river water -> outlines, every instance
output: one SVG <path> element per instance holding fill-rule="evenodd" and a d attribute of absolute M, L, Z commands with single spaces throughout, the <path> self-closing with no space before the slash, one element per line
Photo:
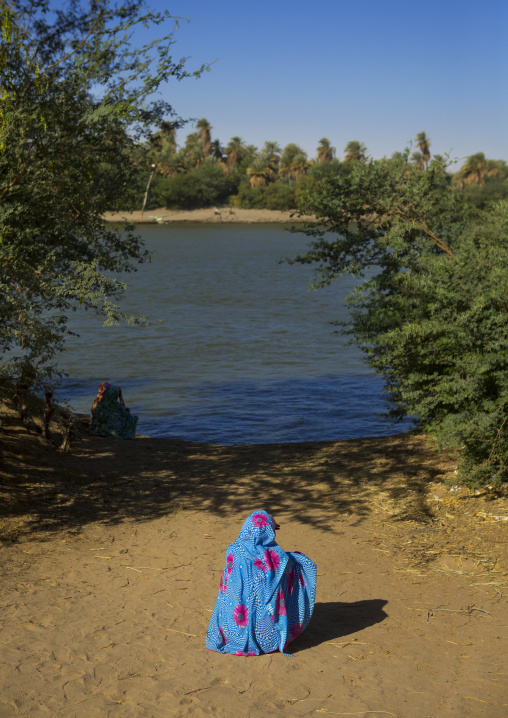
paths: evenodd
<path fill-rule="evenodd" d="M 317 291 L 309 289 L 313 272 L 310 266 L 290 265 L 282 260 L 305 250 L 309 240 L 303 235 L 293 235 L 279 225 L 224 225 L 218 224 L 142 225 L 137 229 L 154 255 L 150 264 L 141 265 L 137 273 L 123 276 L 129 288 L 121 307 L 128 313 L 147 316 L 153 323 L 149 326 L 124 325 L 107 329 L 93 312 L 77 311 L 70 326 L 80 337 L 71 337 L 61 365 L 69 375 L 58 392 L 76 411 L 88 413 L 99 383 L 106 380 L 121 385 L 127 406 L 140 417 L 137 431 L 146 435 L 225 444 L 243 444 L 310 441 L 385 435 L 406 429 L 408 425 L 395 425 L 379 416 L 387 407 L 382 396 L 382 384 L 363 359 L 360 351 L 335 332 L 332 323 L 347 316 L 342 300 L 354 283 L 349 277 Z"/>

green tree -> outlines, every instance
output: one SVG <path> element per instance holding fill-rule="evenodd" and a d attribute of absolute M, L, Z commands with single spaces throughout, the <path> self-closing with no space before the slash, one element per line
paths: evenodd
<path fill-rule="evenodd" d="M 324 136 L 319 142 L 317 150 L 317 154 L 318 162 L 331 162 L 335 156 L 336 148 L 332 146 L 330 140 Z"/>
<path fill-rule="evenodd" d="M 236 136 L 231 138 L 231 139 L 226 147 L 227 162 L 226 163 L 229 172 L 233 172 L 236 166 L 238 165 L 245 155 L 247 151 L 244 141 L 240 137 Z"/>
<path fill-rule="evenodd" d="M 267 185 L 270 181 L 274 179 L 274 171 L 270 165 L 268 157 L 265 155 L 260 155 L 254 159 L 254 160 L 247 169 L 247 174 L 249 177 L 250 184 L 252 187 L 262 185 Z"/>
<path fill-rule="evenodd" d="M 148 138 L 147 146 L 140 145 L 133 151 L 133 160 L 148 166 L 155 164 L 155 172 L 162 176 L 171 176 L 176 173 L 176 169 L 175 156 L 177 148 L 176 141 L 176 130 L 179 124 L 167 121 L 161 123 L 159 129 Z"/>
<path fill-rule="evenodd" d="M 485 183 L 485 179 L 487 172 L 487 161 L 483 152 L 480 152 L 467 157 L 465 162 L 455 176 L 455 180 L 459 187 L 463 187 L 465 185 L 469 185 L 474 183 L 481 187 L 483 187 Z"/>
<path fill-rule="evenodd" d="M 261 152 L 262 156 L 266 157 L 267 162 L 271 169 L 275 176 L 278 172 L 280 163 L 281 155 L 281 148 L 276 141 L 266 141 L 263 147 Z"/>
<path fill-rule="evenodd" d="M 487 160 L 486 174 L 488 178 L 504 182 L 508 182 L 508 165 L 506 161 L 502 160 Z"/>
<path fill-rule="evenodd" d="M 413 152 L 410 159 L 411 159 L 411 163 L 419 170 L 424 170 L 426 165 L 424 156 L 421 152 L 417 151 L 414 151 L 416 152 Z"/>
<path fill-rule="evenodd" d="M 157 88 L 172 77 L 178 79 L 189 76 L 182 61 L 175 62 L 171 56 L 174 28 L 169 13 L 145 12 L 143 2 L 135 0 L 119 8 L 106 0 L 86 10 L 77 1 L 53 13 L 45 0 L 13 0 L 12 4 L 1 3 L 2 42 L 0 48 L 0 197 L 0 345 L 3 373 L 26 387 L 55 375 L 54 358 L 65 342 L 69 312 L 90 309 L 101 313 L 109 324 L 126 317 L 116 303 L 127 285 L 115 278 L 117 272 L 132 271 L 148 257 L 140 240 L 128 226 L 123 232 L 103 222 L 104 211 L 116 209 L 139 188 L 139 171 L 131 157 L 137 142 L 145 141 L 154 126 L 159 126 L 175 113 L 167 103 L 150 100 Z M 129 37 L 138 24 L 151 28 L 171 21 L 171 32 L 140 49 L 130 46 Z"/>
<path fill-rule="evenodd" d="M 367 149 L 365 145 L 357 140 L 353 140 L 348 142 L 344 151 L 345 155 L 344 161 L 347 162 L 354 161 L 356 162 L 365 160 L 367 155 Z"/>
<path fill-rule="evenodd" d="M 208 120 L 202 117 L 196 124 L 197 135 L 201 143 L 202 149 L 202 161 L 211 154 L 212 150 L 211 143 L 211 135 L 212 127 Z"/>
<path fill-rule="evenodd" d="M 301 147 L 294 143 L 289 143 L 284 149 L 280 162 L 279 169 L 279 173 L 281 177 L 293 178 L 295 180 L 303 177 L 311 166 L 311 163 L 308 161 L 306 152 Z"/>
<path fill-rule="evenodd" d="M 205 161 L 192 171 L 181 173 L 170 178 L 162 179 L 156 182 L 151 197 L 151 207 L 165 206 L 172 209 L 192 209 L 211 206 L 224 203 L 235 190 L 235 185 L 231 177 L 224 172 L 219 162 L 212 157 L 208 157 Z"/>
<path fill-rule="evenodd" d="M 221 161 L 223 160 L 224 153 L 224 149 L 221 144 L 219 139 L 218 141 L 218 139 L 211 142 L 211 153 L 212 157 Z"/>
<path fill-rule="evenodd" d="M 168 147 L 171 152 L 176 152 L 176 129 L 179 127 L 177 123 L 167 121 L 163 121 L 160 125 L 159 129 L 149 137 L 149 147 L 155 151 L 160 151 L 167 147 Z"/>
<path fill-rule="evenodd" d="M 508 295 L 505 288 L 508 265 L 508 201 L 499 202 L 482 213 L 463 203 L 461 194 L 453 190 L 439 161 L 433 161 L 424 173 L 407 164 L 407 153 L 400 159 L 358 162 L 350 174 L 339 174 L 325 179 L 301 201 L 300 210 L 317 218 L 304 229 L 313 240 L 309 251 L 295 261 L 317 264 L 316 286 L 324 285 L 348 273 L 360 280 L 348 299 L 352 318 L 343 328 L 363 350 L 371 366 L 384 376 L 394 417 L 413 416 L 420 427 L 434 435 L 441 445 L 456 450 L 459 461 L 458 479 L 473 485 L 504 482 L 508 475 Z"/>
<path fill-rule="evenodd" d="M 199 166 L 203 160 L 203 146 L 198 132 L 188 133 L 185 143 L 181 151 L 182 163 L 186 171 L 189 171 Z"/>
<path fill-rule="evenodd" d="M 423 162 L 426 168 L 428 166 L 431 157 L 430 148 L 431 141 L 429 137 L 427 137 L 425 132 L 419 132 L 416 137 L 415 142 L 421 153 Z"/>

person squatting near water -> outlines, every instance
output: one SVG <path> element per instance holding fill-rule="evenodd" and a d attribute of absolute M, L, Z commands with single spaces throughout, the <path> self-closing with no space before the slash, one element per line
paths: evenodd
<path fill-rule="evenodd" d="M 95 435 L 104 437 L 126 439 L 135 439 L 138 416 L 131 415 L 130 411 L 125 405 L 120 387 L 115 386 L 107 382 L 103 382 L 99 387 L 98 394 L 94 401 L 91 411 L 91 417 L 90 432 Z"/>
<path fill-rule="evenodd" d="M 301 634 L 308 624 L 314 608 L 316 588 L 316 564 L 300 552 L 284 552 L 275 541 L 275 530 L 279 528 L 272 516 L 262 509 L 252 513 L 246 520 L 236 541 L 229 546 L 226 555 L 226 565 L 221 576 L 219 590 L 206 638 L 206 646 L 209 650 L 241 656 L 253 656 L 276 651 L 285 652 L 289 642 Z"/>

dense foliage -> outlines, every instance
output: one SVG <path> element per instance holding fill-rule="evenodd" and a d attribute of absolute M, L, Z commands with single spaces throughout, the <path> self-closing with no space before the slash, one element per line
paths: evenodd
<path fill-rule="evenodd" d="M 231 177 L 224 173 L 216 163 L 206 161 L 192 172 L 178 174 L 171 177 L 160 177 L 156 178 L 151 194 L 151 206 L 184 209 L 192 209 L 211 206 L 225 203 L 235 190 L 235 184 Z"/>
<path fill-rule="evenodd" d="M 123 233 L 102 221 L 103 212 L 116 208 L 138 190 L 138 170 L 132 159 L 137 145 L 166 117 L 172 117 L 172 128 L 181 124 L 168 104 L 149 101 L 159 84 L 171 77 L 182 78 L 186 76 L 182 61 L 174 62 L 171 56 L 173 21 L 170 34 L 140 49 L 129 46 L 129 33 L 139 24 L 154 28 L 169 19 L 168 15 L 145 12 L 142 0 L 126 0 L 125 4 L 111 5 L 105 0 L 84 10 L 77 0 L 70 0 L 65 10 L 49 11 L 46 0 L 15 0 L 0 5 L 2 40 L 0 52 L 0 350 L 3 356 L 2 371 L 24 386 L 32 386 L 54 374 L 53 357 L 63 347 L 69 311 L 95 309 L 113 323 L 124 316 L 115 302 L 126 288 L 112 273 L 133 271 L 147 256 L 141 243 L 128 226 Z"/>
<path fill-rule="evenodd" d="M 300 195 L 311 187 L 317 179 L 336 174 L 348 174 L 357 163 L 367 161 L 367 147 L 357 140 L 349 141 L 344 149 L 344 160 L 340 161 L 328 138 L 322 138 L 317 145 L 315 158 L 309 159 L 305 151 L 293 142 L 282 148 L 275 141 L 267 141 L 261 149 L 245 143 L 240 137 L 233 137 L 225 147 L 217 140 L 212 140 L 212 125 L 203 117 L 196 124 L 196 130 L 188 135 L 183 146 L 178 148 L 174 129 L 164 123 L 145 143 L 136 145 L 132 160 L 137 164 L 140 179 L 136 206 L 129 201 L 124 202 L 124 209 L 139 209 L 149 174 L 149 165 L 155 165 L 155 178 L 148 200 L 148 208 L 165 207 L 173 209 L 184 209 L 221 204 L 250 209 L 292 210 L 298 208 Z M 454 174 L 446 172 L 447 180 L 470 203 L 482 208 L 488 201 L 508 196 L 508 166 L 505 161 L 486 159 L 482 152 L 466 158 L 462 167 Z M 418 149 L 406 156 L 406 162 L 422 172 L 428 167 L 432 157 L 430 149 L 431 141 L 424 131 L 416 135 L 415 144 Z M 207 166 L 206 191 L 203 191 L 203 168 Z M 396 162 L 403 155 L 397 151 L 392 157 Z M 165 178 L 173 178 L 169 183 Z"/>
<path fill-rule="evenodd" d="M 442 446 L 456 450 L 459 461 L 459 479 L 474 485 L 499 483 L 508 479 L 508 200 L 502 200 L 481 211 L 467 204 L 447 179 L 442 161 L 432 161 L 424 171 L 408 164 L 406 154 L 397 159 L 357 163 L 352 173 L 325 179 L 302 200 L 301 211 L 316 215 L 316 221 L 304 229 L 313 239 L 309 252 L 296 261 L 318 264 L 316 284 L 322 285 L 350 273 L 361 280 L 349 299 L 352 315 L 349 324 L 343 327 L 363 349 L 371 365 L 386 379 L 386 389 L 393 406 L 392 416 L 413 416 L 419 426 L 432 433 Z"/>

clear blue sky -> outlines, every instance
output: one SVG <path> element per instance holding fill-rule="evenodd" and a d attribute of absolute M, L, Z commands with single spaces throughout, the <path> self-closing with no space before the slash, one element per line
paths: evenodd
<path fill-rule="evenodd" d="M 151 7 L 164 8 L 191 21 L 182 23 L 176 37 L 175 56 L 189 56 L 188 69 L 218 59 L 200 80 L 191 79 L 168 84 L 162 92 L 181 117 L 207 118 L 214 128 L 213 137 L 225 144 L 234 134 L 261 148 L 265 140 L 277 140 L 281 146 L 296 141 L 313 157 L 320 137 L 328 136 L 341 158 L 347 141 L 357 139 L 365 143 L 372 157 L 380 157 L 401 149 L 422 130 L 432 138 L 431 152 L 442 154 L 449 152 L 457 159 L 482 150 L 488 158 L 508 160 L 508 0 L 430 0 L 424 4 L 408 0 L 315 0 L 311 3 L 282 0 L 233 0 L 176 0 L 172 4 L 162 0 L 152 0 Z M 179 134 L 180 143 L 192 128 L 188 127 Z"/>
<path fill-rule="evenodd" d="M 204 63 L 213 62 L 210 72 L 197 79 L 170 82 L 160 90 L 181 118 L 207 118 L 213 126 L 213 137 L 225 144 L 235 135 L 260 148 L 266 140 L 276 140 L 282 147 L 292 141 L 302 146 L 312 158 L 321 137 L 330 139 L 341 159 L 348 140 L 361 140 L 375 159 L 402 149 L 422 130 L 430 137 L 432 154 L 448 154 L 460 163 L 465 156 L 483 151 L 489 159 L 508 159 L 508 0 L 428 0 L 424 3 L 413 0 L 314 0 L 308 3 L 295 0 L 146 0 L 148 7 L 183 18 L 175 35 L 174 58 L 189 57 L 186 67 L 190 72 Z M 194 127 L 190 124 L 177 134 L 180 145 Z M 133 44 L 143 44 L 148 38 L 146 33 L 134 37 Z M 50 0 L 50 7 L 63 6 L 63 0 Z M 160 28 L 160 34 L 167 34 L 169 28 Z"/>

